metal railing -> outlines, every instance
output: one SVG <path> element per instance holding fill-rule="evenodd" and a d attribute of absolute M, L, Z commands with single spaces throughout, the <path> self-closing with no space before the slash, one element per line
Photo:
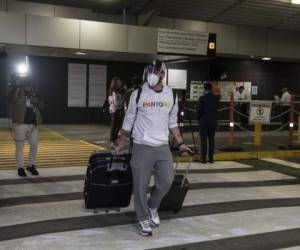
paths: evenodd
<path fill-rule="evenodd" d="M 295 127 L 298 127 L 298 142 L 300 143 L 300 126 L 300 109 L 300 101 L 295 101 L 295 97 L 300 97 L 300 96 L 291 96 L 291 100 L 290 103 L 278 101 L 262 101 L 254 100 L 250 101 L 234 100 L 232 93 L 230 100 L 222 100 L 220 104 L 229 104 L 218 109 L 218 112 L 223 114 L 223 118 L 227 116 L 227 120 L 223 123 L 227 126 L 228 136 L 228 143 L 229 147 L 234 147 L 235 143 L 235 128 L 242 132 L 254 137 L 253 145 L 258 146 L 262 146 L 262 136 L 270 136 L 286 129 L 288 129 L 288 145 L 294 144 L 293 139 L 294 135 L 293 135 Z M 273 111 L 270 116 L 270 124 L 250 123 L 245 124 L 238 121 L 242 119 L 247 119 L 249 121 L 250 112 L 244 113 L 239 109 L 242 103 L 246 103 L 250 105 L 253 102 L 263 102 L 271 104 Z M 195 149 L 200 147 L 196 145 L 199 140 L 199 128 L 196 129 L 198 135 L 194 135 L 195 131 L 192 127 L 197 127 L 198 122 L 197 117 L 197 108 L 191 107 L 187 105 L 187 106 L 183 108 L 183 112 L 181 118 L 182 129 L 189 127 L 192 133 L 192 138 Z M 269 129 L 263 131 L 263 126 Z M 294 120 L 296 115 L 298 117 L 297 121 Z M 249 107 L 247 107 L 248 111 Z"/>

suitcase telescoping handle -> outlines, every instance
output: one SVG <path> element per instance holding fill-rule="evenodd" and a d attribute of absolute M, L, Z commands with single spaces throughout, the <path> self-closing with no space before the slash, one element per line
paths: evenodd
<path fill-rule="evenodd" d="M 120 152 L 116 152 L 115 150 L 110 151 L 112 152 L 112 155 L 118 156 L 122 155 L 120 156 L 124 155 L 128 155 L 129 153 L 129 151 L 127 150 L 121 150 Z"/>
<path fill-rule="evenodd" d="M 117 153 L 116 151 L 111 151 L 111 154 L 110 161 L 109 165 L 107 169 L 108 171 L 112 170 L 112 168 L 114 157 L 124 157 L 125 159 L 129 157 L 128 152 L 128 150 L 123 150 Z M 123 169 L 126 170 L 127 168 L 127 162 L 128 161 L 124 160 L 123 165 Z"/>
<path fill-rule="evenodd" d="M 188 164 L 185 170 L 184 178 L 183 178 L 181 183 L 180 188 L 182 188 L 189 172 L 191 165 L 191 164 L 193 161 L 193 154 L 185 152 L 185 154 L 182 154 L 180 151 L 178 154 L 177 160 L 175 166 L 175 172 L 178 168 L 179 162 L 181 156 L 189 156 L 189 159 Z"/>

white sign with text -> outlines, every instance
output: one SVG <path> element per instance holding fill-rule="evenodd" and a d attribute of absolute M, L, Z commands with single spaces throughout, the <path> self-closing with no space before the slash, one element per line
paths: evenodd
<path fill-rule="evenodd" d="M 157 49 L 158 53 L 184 54 L 193 55 L 207 55 L 208 43 L 209 37 L 209 33 L 192 31 L 187 31 L 168 29 L 158 29 L 158 38 Z"/>
<path fill-rule="evenodd" d="M 85 64 L 69 63 L 68 66 L 68 107 L 86 107 L 86 96 L 87 76 L 87 65 Z"/>
<path fill-rule="evenodd" d="M 171 69 L 169 69 L 168 72 L 168 86 L 169 86 L 174 89 L 186 89 L 187 87 L 187 70 Z"/>
<path fill-rule="evenodd" d="M 101 107 L 105 101 L 106 97 L 107 76 L 107 66 L 105 65 L 89 65 L 89 107 Z"/>
<path fill-rule="evenodd" d="M 252 102 L 250 106 L 250 109 L 249 122 L 256 123 L 269 124 L 271 119 L 271 110 L 272 104 L 271 102 L 263 101 L 259 101 L 255 102 Z"/>

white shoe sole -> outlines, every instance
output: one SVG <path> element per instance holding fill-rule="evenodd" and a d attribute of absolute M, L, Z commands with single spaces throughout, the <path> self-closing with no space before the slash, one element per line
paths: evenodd
<path fill-rule="evenodd" d="M 141 231 L 139 231 L 139 235 L 147 237 L 152 236 L 152 232 L 149 233 L 145 233 Z"/>

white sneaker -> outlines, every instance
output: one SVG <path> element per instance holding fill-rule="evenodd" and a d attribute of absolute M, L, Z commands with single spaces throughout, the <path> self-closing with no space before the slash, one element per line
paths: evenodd
<path fill-rule="evenodd" d="M 152 236 L 152 228 L 150 226 L 150 221 L 148 220 L 144 220 L 146 221 L 142 221 L 138 222 L 138 230 L 140 235 L 145 236 Z"/>
<path fill-rule="evenodd" d="M 151 225 L 153 227 L 158 227 L 160 224 L 160 219 L 158 213 L 158 209 L 154 208 L 154 209 L 149 208 L 149 212 Z"/>

